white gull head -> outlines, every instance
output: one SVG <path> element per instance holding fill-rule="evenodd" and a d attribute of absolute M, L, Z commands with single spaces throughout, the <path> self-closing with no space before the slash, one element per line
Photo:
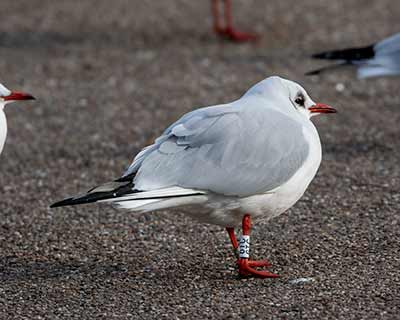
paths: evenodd
<path fill-rule="evenodd" d="M 7 123 L 5 114 L 3 108 L 8 104 L 16 101 L 23 100 L 31 100 L 36 99 L 31 95 L 26 93 L 15 91 L 11 91 L 4 86 L 0 82 L 0 153 L 2 152 L 6 138 L 7 134 Z"/>
<path fill-rule="evenodd" d="M 323 113 L 336 113 L 335 109 L 325 104 L 314 102 L 310 97 L 304 88 L 297 83 L 296 82 L 284 79 L 278 76 L 272 76 L 258 83 L 252 87 L 245 93 L 244 97 L 254 96 L 265 97 L 269 102 L 272 99 L 276 101 L 280 101 L 282 103 L 275 103 L 274 106 L 279 107 L 279 111 L 283 112 L 291 116 L 297 116 L 299 113 L 308 119 L 316 115 Z"/>

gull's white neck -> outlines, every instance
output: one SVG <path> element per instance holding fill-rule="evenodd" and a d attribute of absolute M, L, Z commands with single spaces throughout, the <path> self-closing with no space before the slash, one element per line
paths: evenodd
<path fill-rule="evenodd" d="M 6 138 L 7 134 L 7 123 L 6 118 L 3 107 L 5 106 L 1 105 L 0 106 L 0 153 L 2 152 Z"/>

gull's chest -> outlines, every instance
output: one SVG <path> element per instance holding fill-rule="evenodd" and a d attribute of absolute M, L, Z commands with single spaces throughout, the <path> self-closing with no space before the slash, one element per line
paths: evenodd
<path fill-rule="evenodd" d="M 301 168 L 284 184 L 269 193 L 247 197 L 242 199 L 241 204 L 243 211 L 250 212 L 257 217 L 264 218 L 270 218 L 279 215 L 287 210 L 292 206 L 300 199 L 315 176 L 318 170 L 321 160 L 321 146 L 318 134 L 314 126 L 304 129 L 304 135 L 307 140 L 309 151 L 307 158 Z"/>
<path fill-rule="evenodd" d="M 5 114 L 1 109 L 0 111 L 0 153 L 2 152 L 6 138 L 7 132 L 7 124 Z"/>

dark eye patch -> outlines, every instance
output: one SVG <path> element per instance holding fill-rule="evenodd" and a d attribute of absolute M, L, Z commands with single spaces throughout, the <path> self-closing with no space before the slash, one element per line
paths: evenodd
<path fill-rule="evenodd" d="M 296 104 L 304 107 L 305 102 L 305 98 L 303 94 L 299 93 L 295 100 L 295 102 Z"/>

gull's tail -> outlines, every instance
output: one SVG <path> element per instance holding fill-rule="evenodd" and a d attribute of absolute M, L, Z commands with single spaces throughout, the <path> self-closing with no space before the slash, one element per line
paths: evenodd
<path fill-rule="evenodd" d="M 375 55 L 374 45 L 364 47 L 356 48 L 350 48 L 346 49 L 329 51 L 313 54 L 311 57 L 315 59 L 330 60 L 336 60 L 335 64 L 327 66 L 307 72 L 305 75 L 316 75 L 328 70 L 339 68 L 345 66 L 357 64 L 369 59 L 373 59 Z"/>
<path fill-rule="evenodd" d="M 334 60 L 338 60 L 347 61 L 348 63 L 352 63 L 356 61 L 370 59 L 374 58 L 375 53 L 374 48 L 374 44 L 369 46 L 356 48 L 351 48 L 339 50 L 327 51 L 315 54 L 314 53 L 311 57 L 315 59 Z"/>
<path fill-rule="evenodd" d="M 69 206 L 73 205 L 86 204 L 101 201 L 112 199 L 120 197 L 137 192 L 133 187 L 133 182 L 125 182 L 115 181 L 113 182 L 107 183 L 91 189 L 84 194 L 68 198 L 55 203 L 50 206 L 52 208 L 64 206 Z"/>
<path fill-rule="evenodd" d="M 101 185 L 90 190 L 84 194 L 62 200 L 51 205 L 51 208 L 76 205 L 97 202 L 109 202 L 125 209 L 144 211 L 154 210 L 204 201 L 206 192 L 192 189 L 177 187 L 169 187 L 160 189 L 145 191 L 135 190 L 133 180 L 127 181 L 122 179 Z"/>

